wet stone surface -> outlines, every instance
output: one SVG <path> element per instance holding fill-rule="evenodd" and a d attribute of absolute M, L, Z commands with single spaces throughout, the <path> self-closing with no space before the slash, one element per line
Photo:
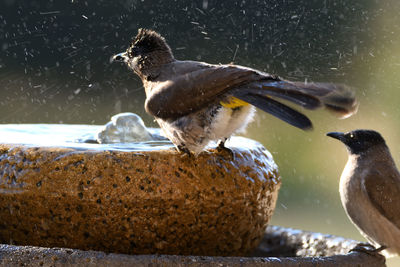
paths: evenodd
<path fill-rule="evenodd" d="M 236 137 L 229 144 L 234 154 L 234 161 L 228 152 L 220 153 L 211 148 L 197 157 L 190 157 L 176 152 L 170 144 L 159 145 L 154 149 L 139 149 L 132 144 L 123 146 L 90 144 L 81 144 L 60 140 L 57 147 L 55 143 L 39 143 L 25 134 L 20 142 L 11 133 L 14 126 L 8 124 L 7 129 L 10 138 L 0 144 L 0 232 L 0 243 L 49 247 L 63 247 L 133 254 L 226 255 L 244 255 L 258 245 L 274 209 L 280 184 L 280 176 L 270 154 L 258 143 L 244 138 Z M 74 136 L 72 126 L 66 126 L 70 138 Z M 46 129 L 62 132 L 61 126 L 57 129 L 44 125 Z M 83 126 L 78 126 L 80 135 Z"/>

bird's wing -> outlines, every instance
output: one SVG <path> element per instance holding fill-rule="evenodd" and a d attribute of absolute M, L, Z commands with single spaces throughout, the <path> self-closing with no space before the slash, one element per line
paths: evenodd
<path fill-rule="evenodd" d="M 154 82 L 145 102 L 146 111 L 154 116 L 165 119 L 174 118 L 186 115 L 212 103 L 217 103 L 223 95 L 227 93 L 253 105 L 301 129 L 308 129 L 312 128 L 311 122 L 305 115 L 273 99 L 285 99 L 308 109 L 313 109 L 324 106 L 333 111 L 340 114 L 344 117 L 354 113 L 357 107 L 353 92 L 344 86 L 325 83 L 312 83 L 292 82 L 283 80 L 278 77 L 252 69 L 236 65 L 213 65 L 192 61 L 179 61 L 172 66 L 165 67 L 162 71 L 164 79 Z"/>
<path fill-rule="evenodd" d="M 375 170 L 370 172 L 366 177 L 365 175 L 362 185 L 362 189 L 373 205 L 379 212 L 400 229 L 400 179 L 394 175 L 391 175 L 384 177 L 384 174 L 377 170 Z"/>
<path fill-rule="evenodd" d="M 293 82 L 282 80 L 278 78 L 274 80 L 265 75 L 266 79 L 261 79 L 238 87 L 230 91 L 232 95 L 257 107 L 294 126 L 304 130 L 311 129 L 312 125 L 311 121 L 303 114 L 271 98 L 287 100 L 307 109 L 314 109 L 324 107 L 334 112 L 343 118 L 350 116 L 357 110 L 357 103 L 353 92 L 349 89 L 342 85 L 338 85 L 327 83 L 313 83 Z"/>
<path fill-rule="evenodd" d="M 328 83 L 314 83 L 294 82 L 283 80 L 262 79 L 246 85 L 243 89 L 236 92 L 236 96 L 240 98 L 240 94 L 250 94 L 267 95 L 278 98 L 287 100 L 299 105 L 307 109 L 315 109 L 321 107 L 325 107 L 340 117 L 345 118 L 350 116 L 356 112 L 358 106 L 356 101 L 354 92 L 351 89 L 344 85 Z"/>
<path fill-rule="evenodd" d="M 202 64 L 199 62 L 187 62 L 187 67 L 190 71 L 185 72 L 184 60 L 179 67 L 184 70 L 165 70 L 164 76 L 169 78 L 155 83 L 147 97 L 145 107 L 147 112 L 157 117 L 165 119 L 170 118 L 174 118 L 188 114 L 197 110 L 212 102 L 216 102 L 221 95 L 227 91 L 240 85 L 245 84 L 258 79 L 260 75 L 254 70 L 247 68 L 243 68 L 232 65 L 214 65 Z"/>

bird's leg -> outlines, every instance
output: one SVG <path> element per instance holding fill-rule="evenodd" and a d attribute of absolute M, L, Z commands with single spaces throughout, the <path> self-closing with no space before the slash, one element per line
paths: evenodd
<path fill-rule="evenodd" d="M 183 145 L 180 145 L 176 146 L 176 147 L 178 151 L 179 152 L 183 154 L 188 155 L 190 158 L 192 155 L 192 154 L 189 149 L 188 149 Z"/>
<path fill-rule="evenodd" d="M 383 255 L 379 254 L 381 251 L 386 249 L 387 247 L 383 245 L 378 248 L 376 248 L 372 245 L 368 243 L 358 243 L 354 248 L 349 251 L 350 252 L 357 252 L 366 253 L 372 256 L 378 257 Z"/>
<path fill-rule="evenodd" d="M 217 149 L 220 150 L 226 149 L 225 144 L 225 143 L 227 139 L 225 137 L 224 140 L 220 140 L 218 143 Z"/>
<path fill-rule="evenodd" d="M 225 141 L 226 143 L 227 138 L 224 138 L 224 140 L 220 140 L 217 147 L 217 151 L 220 152 L 226 151 L 227 152 L 230 154 L 232 159 L 234 159 L 234 152 L 229 148 L 225 146 Z"/>

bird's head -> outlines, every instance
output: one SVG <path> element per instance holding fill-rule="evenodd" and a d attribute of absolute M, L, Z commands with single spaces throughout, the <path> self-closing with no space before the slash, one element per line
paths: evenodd
<path fill-rule="evenodd" d="M 339 140 L 346 145 L 351 154 L 360 154 L 367 151 L 369 149 L 378 145 L 382 145 L 386 146 L 385 141 L 381 135 L 377 132 L 372 130 L 356 130 L 345 133 L 339 132 L 333 132 L 327 133 L 327 136 L 334 138 Z"/>
<path fill-rule="evenodd" d="M 163 37 L 158 33 L 152 30 L 140 28 L 137 35 L 133 39 L 129 47 L 126 52 L 123 52 L 113 56 L 112 59 L 114 61 L 124 62 L 140 76 L 144 72 L 149 69 L 168 63 L 174 60 L 172 52 L 169 46 Z"/>

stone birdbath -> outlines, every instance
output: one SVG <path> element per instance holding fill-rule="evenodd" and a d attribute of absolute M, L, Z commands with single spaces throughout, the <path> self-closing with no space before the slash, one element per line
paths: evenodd
<path fill-rule="evenodd" d="M 206 151 L 195 157 L 177 153 L 170 142 L 161 137 L 158 129 L 146 129 L 140 118 L 133 114 L 123 114 L 115 117 L 105 126 L 32 124 L 12 125 L 0 125 L 0 244 L 0 264 L 60 265 L 71 264 L 82 266 L 111 266 L 138 265 L 147 266 L 153 263 L 167 266 L 208 264 L 282 266 L 337 266 L 331 264 L 371 263 L 384 267 L 384 259 L 367 254 L 355 252 L 347 253 L 357 242 L 340 238 L 276 227 L 266 228 L 274 210 L 281 181 L 277 167 L 270 153 L 260 143 L 241 137 L 233 137 L 227 144 L 233 153 L 216 151 L 214 143 Z"/>

